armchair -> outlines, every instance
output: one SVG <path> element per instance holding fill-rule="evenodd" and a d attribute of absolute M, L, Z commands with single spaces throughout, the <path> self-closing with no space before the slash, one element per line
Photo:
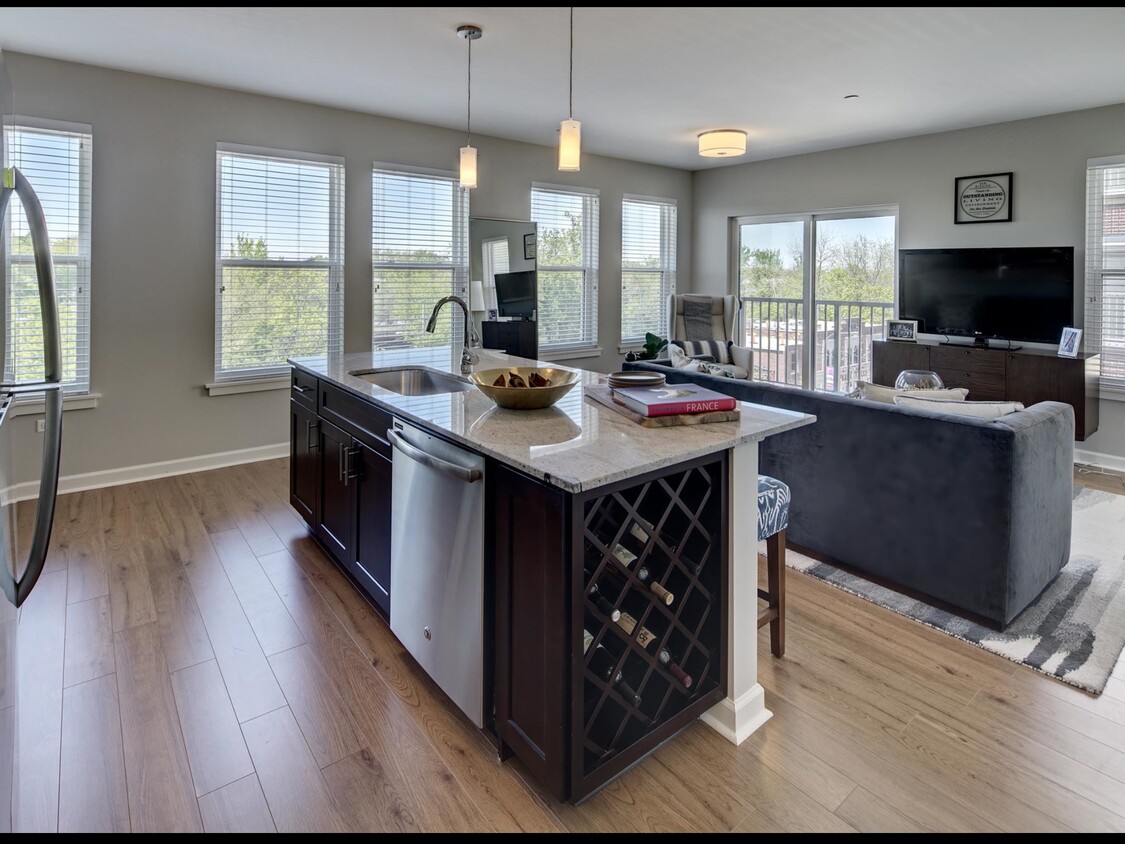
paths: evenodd
<path fill-rule="evenodd" d="M 731 365 L 734 377 L 748 379 L 753 369 L 752 349 L 735 344 L 738 334 L 739 301 L 735 295 L 716 296 L 687 294 L 672 294 L 669 298 L 669 316 L 668 337 L 669 343 L 677 343 L 689 355 L 707 354 L 713 356 L 718 363 Z"/>

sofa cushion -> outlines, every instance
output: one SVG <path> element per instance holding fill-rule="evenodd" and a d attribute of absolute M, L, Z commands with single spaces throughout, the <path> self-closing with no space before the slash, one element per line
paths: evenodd
<path fill-rule="evenodd" d="M 717 363 L 724 364 L 731 364 L 732 360 L 730 351 L 731 341 L 723 340 L 699 340 L 695 341 L 675 339 L 670 342 L 682 349 L 684 353 L 690 356 L 704 355 L 709 356 Z"/>
<path fill-rule="evenodd" d="M 986 401 L 971 402 L 962 400 L 948 400 L 932 397 L 908 395 L 900 395 L 893 398 L 896 406 L 991 420 L 1025 409 L 1023 404 L 1018 402 Z"/>
<path fill-rule="evenodd" d="M 969 391 L 965 388 L 953 388 L 937 390 L 903 390 L 862 381 L 858 381 L 855 391 L 849 395 L 853 397 L 890 404 L 894 404 L 897 396 L 907 396 L 941 398 L 949 400 L 962 401 L 967 397 Z"/>

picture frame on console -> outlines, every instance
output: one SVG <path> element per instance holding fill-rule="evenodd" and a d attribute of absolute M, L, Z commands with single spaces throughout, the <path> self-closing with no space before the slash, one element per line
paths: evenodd
<path fill-rule="evenodd" d="M 887 319 L 885 323 L 885 335 L 886 339 L 899 342 L 916 342 L 918 338 L 918 320 Z"/>
<path fill-rule="evenodd" d="M 1063 328 L 1058 351 L 1058 355 L 1062 357 L 1075 358 L 1078 354 L 1081 345 L 1082 329 L 1070 327 Z"/>
<path fill-rule="evenodd" d="M 1012 222 L 1012 191 L 1013 173 L 1009 172 L 959 177 L 955 179 L 955 205 L 954 224 L 961 224 Z"/>
<path fill-rule="evenodd" d="M 525 260 L 532 260 L 536 259 L 536 242 L 537 236 L 535 233 L 525 234 L 524 237 L 523 248 Z"/>

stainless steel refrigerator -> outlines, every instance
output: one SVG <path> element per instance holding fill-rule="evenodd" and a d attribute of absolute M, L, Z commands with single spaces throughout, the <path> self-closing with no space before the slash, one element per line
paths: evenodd
<path fill-rule="evenodd" d="M 10 831 L 21 799 L 18 778 L 19 672 L 20 662 L 35 658 L 34 642 L 19 643 L 21 607 L 31 594 L 46 562 L 56 499 L 61 441 L 62 408 L 60 327 L 53 265 L 44 210 L 33 188 L 18 169 L 9 166 L 4 146 L 13 112 L 11 84 L 0 53 L 0 113 L 4 118 L 0 133 L 0 222 L 5 235 L 10 229 L 7 215 L 23 214 L 32 240 L 42 322 L 44 380 L 31 383 L 0 382 L 0 554 L 4 555 L 0 567 L 0 719 L 0 832 Z M 35 399 L 44 403 L 45 428 L 42 438 L 15 440 L 12 407 L 19 399 Z M 0 297 L 0 378 L 5 377 L 9 319 L 6 294 Z M 30 461 L 20 461 L 39 467 L 36 478 L 17 477 L 16 451 L 42 448 Z M 4 292 L 8 285 L 6 270 L 1 273 Z M 0 256 L 8 246 L 0 243 Z"/>

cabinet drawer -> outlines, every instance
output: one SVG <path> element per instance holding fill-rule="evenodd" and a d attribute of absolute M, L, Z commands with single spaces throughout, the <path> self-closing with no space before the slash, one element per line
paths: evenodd
<path fill-rule="evenodd" d="M 317 406 L 317 390 L 318 380 L 315 376 L 301 370 L 294 368 L 291 375 L 291 398 L 305 405 L 310 409 L 315 411 Z"/>
<path fill-rule="evenodd" d="M 935 347 L 931 349 L 930 356 L 931 367 L 934 371 L 947 370 L 978 373 L 1003 377 L 1006 371 L 1006 361 L 1007 355 L 1005 351 L 968 348 Z"/>
<path fill-rule="evenodd" d="M 369 403 L 331 385 L 321 381 L 319 391 L 318 412 L 321 417 L 329 420 L 384 457 L 391 458 L 391 449 L 387 434 L 392 422 L 391 415 Z"/>
<path fill-rule="evenodd" d="M 991 374 L 964 370 L 940 369 L 934 370 L 941 378 L 947 388 L 954 388 L 963 387 L 969 390 L 967 401 L 1001 401 L 1006 399 L 1006 377 L 1002 374 Z"/>

